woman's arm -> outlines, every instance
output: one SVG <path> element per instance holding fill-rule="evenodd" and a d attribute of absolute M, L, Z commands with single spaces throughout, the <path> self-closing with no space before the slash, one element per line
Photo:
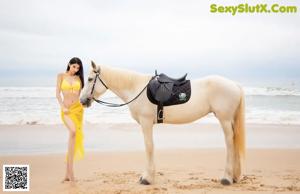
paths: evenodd
<path fill-rule="evenodd" d="M 62 109 L 64 108 L 64 107 L 61 95 L 61 86 L 60 88 L 62 79 L 62 74 L 58 74 L 57 78 L 56 93 L 56 97 Z"/>

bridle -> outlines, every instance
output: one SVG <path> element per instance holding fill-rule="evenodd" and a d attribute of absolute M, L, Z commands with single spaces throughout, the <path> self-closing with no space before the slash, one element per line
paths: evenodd
<path fill-rule="evenodd" d="M 110 89 L 108 87 L 100 77 L 100 72 L 95 72 L 95 71 L 93 72 L 97 75 L 96 76 L 93 83 L 92 89 L 90 95 L 91 97 L 92 95 L 92 99 L 98 103 L 104 105 L 104 106 L 113 107 L 120 107 L 128 104 L 132 102 L 138 98 L 143 92 L 147 87 L 149 83 L 153 78 L 153 76 L 147 84 L 138 95 L 131 100 L 127 102 L 122 104 L 118 104 L 107 102 L 102 101 L 94 98 L 93 95 L 97 79 L 101 82 L 106 89 Z"/>
<path fill-rule="evenodd" d="M 97 79 L 98 78 L 105 88 L 108 89 L 107 85 L 106 85 L 100 77 L 100 72 L 95 72 L 95 71 L 93 72 L 97 75 L 96 76 L 93 83 L 92 89 L 90 95 L 92 96 L 93 95 L 95 86 Z"/>

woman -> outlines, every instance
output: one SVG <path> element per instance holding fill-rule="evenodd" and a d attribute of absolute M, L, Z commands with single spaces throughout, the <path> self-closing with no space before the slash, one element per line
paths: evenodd
<path fill-rule="evenodd" d="M 60 73 L 57 77 L 56 96 L 61 108 L 61 117 L 66 127 L 68 128 L 69 134 L 68 151 L 66 159 L 67 164 L 66 167 L 66 175 L 62 182 L 69 181 L 75 181 L 74 177 L 73 164 L 73 159 L 81 159 L 84 153 L 83 140 L 82 124 L 83 118 L 83 107 L 79 100 L 81 90 L 84 86 L 84 78 L 82 62 L 79 58 L 75 57 L 70 60 L 65 73 Z"/>

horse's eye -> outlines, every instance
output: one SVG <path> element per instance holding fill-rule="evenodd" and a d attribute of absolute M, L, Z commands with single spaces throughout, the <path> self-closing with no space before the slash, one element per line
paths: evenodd
<path fill-rule="evenodd" d="M 93 81 L 93 78 L 88 78 L 89 83 L 90 82 Z"/>

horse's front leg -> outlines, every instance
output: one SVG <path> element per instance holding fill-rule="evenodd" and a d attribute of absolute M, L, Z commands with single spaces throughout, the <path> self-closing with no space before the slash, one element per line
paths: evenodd
<path fill-rule="evenodd" d="M 139 181 L 141 184 L 148 185 L 153 183 L 154 181 L 155 169 L 154 158 L 154 154 L 153 135 L 153 123 L 151 119 L 147 118 L 143 118 L 141 119 L 140 120 L 140 125 L 141 125 L 144 137 L 145 148 L 146 154 L 146 168 L 142 176 Z"/>

